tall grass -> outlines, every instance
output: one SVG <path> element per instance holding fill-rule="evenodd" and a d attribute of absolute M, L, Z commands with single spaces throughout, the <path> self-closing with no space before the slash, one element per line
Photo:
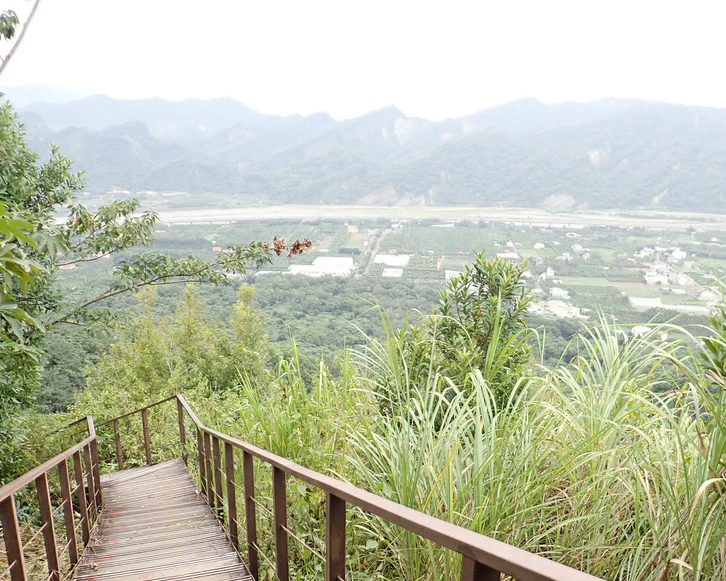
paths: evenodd
<path fill-rule="evenodd" d="M 373 394 L 381 394 L 379 369 L 398 373 L 396 384 L 404 386 L 409 398 L 394 417 L 384 417 L 352 434 L 350 462 L 362 485 L 383 491 L 393 500 L 608 579 L 724 579 L 726 532 L 723 409 L 718 407 L 719 394 L 705 388 L 707 382 L 686 345 L 656 343 L 658 328 L 646 337 L 624 341 L 616 329 L 606 324 L 579 339 L 581 356 L 571 364 L 519 382 L 501 410 L 496 407 L 495 391 L 479 370 L 470 374 L 471 389 L 462 387 L 430 370 L 428 377 L 411 379 L 395 350 L 372 347 L 360 356 Z M 392 546 L 405 579 L 449 579 L 457 570 L 458 559 L 384 523 L 378 522 L 381 538 L 396 539 Z"/>
<path fill-rule="evenodd" d="M 411 327 L 397 332 L 384 317 L 388 338 L 382 342 L 371 342 L 339 363 L 340 373 L 334 377 L 322 361 L 312 381 L 302 378 L 297 352 L 290 361 L 282 361 L 262 384 L 240 375 L 238 384 L 223 392 L 211 392 L 203 386 L 187 394 L 206 423 L 314 469 L 340 477 L 416 509 L 608 579 L 648 581 L 726 579 L 726 412 L 723 381 L 701 364 L 690 348 L 696 340 L 666 343 L 657 339 L 662 329 L 655 326 L 649 335 L 629 339 L 607 322 L 577 338 L 579 357 L 554 369 L 536 368 L 518 379 L 503 398 L 500 387 L 489 383 L 501 369 L 500 358 L 490 358 L 463 377 L 431 362 L 436 336 Z M 458 576 L 460 558 L 378 519 L 351 510 L 348 547 L 351 578 L 439 580 Z M 299 483 L 289 483 L 291 521 L 312 546 L 320 547 L 324 519 L 322 495 Z M 304 577 L 318 575 L 314 559 L 302 554 L 294 558 L 293 568 Z M 263 501 L 270 487 L 261 483 L 259 493 Z"/>

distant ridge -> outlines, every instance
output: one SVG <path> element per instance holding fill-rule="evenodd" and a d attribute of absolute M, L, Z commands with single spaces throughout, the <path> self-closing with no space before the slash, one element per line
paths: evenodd
<path fill-rule="evenodd" d="M 40 84 L 15 87 L 0 85 L 0 92 L 7 96 L 16 107 L 23 107 L 36 102 L 57 103 L 64 103 L 80 99 L 87 96 L 92 93 L 86 91 L 53 85 Z"/>
<path fill-rule="evenodd" d="M 50 140 L 87 172 L 90 189 L 122 189 L 253 194 L 257 200 L 279 203 L 365 203 L 387 205 L 492 205 L 501 200 L 553 210 L 631 207 L 726 211 L 726 110 L 628 99 L 606 99 L 584 103 L 570 102 L 550 105 L 526 98 L 460 118 L 437 122 L 407 116 L 392 105 L 355 118 L 337 122 L 327 114 L 276 116 L 262 114 L 233 99 L 170 101 L 161 99 L 123 100 L 97 95 L 65 103 L 29 103 L 19 108 L 22 117 L 43 151 Z"/>
<path fill-rule="evenodd" d="M 146 124 L 157 138 L 169 140 L 183 140 L 192 137 L 210 135 L 237 123 L 258 124 L 268 120 L 270 116 L 259 113 L 230 98 L 221 98 L 210 100 L 197 100 L 169 101 L 158 98 L 135 100 L 114 99 L 105 95 L 95 95 L 64 103 L 50 103 L 38 102 L 27 105 L 24 109 L 29 110 L 41 116 L 48 127 L 55 131 L 71 126 L 94 130 L 106 129 L 115 125 L 136 121 Z"/>

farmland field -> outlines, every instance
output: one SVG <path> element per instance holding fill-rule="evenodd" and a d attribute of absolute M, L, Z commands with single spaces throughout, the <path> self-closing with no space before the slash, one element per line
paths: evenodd
<path fill-rule="evenodd" d="M 595 322 L 601 317 L 633 326 L 661 317 L 665 321 L 677 316 L 690 324 L 699 324 L 711 303 L 699 298 L 702 291 L 713 296 L 718 286 L 716 279 L 726 268 L 726 247 L 711 240 L 725 237 L 717 230 L 670 231 L 606 226 L 550 227 L 506 223 L 369 218 L 357 219 L 348 215 L 344 221 L 308 217 L 304 220 L 249 220 L 222 223 L 160 224 L 153 250 L 180 257 L 192 254 L 208 257 L 230 245 L 279 237 L 289 241 L 308 237 L 314 246 L 303 255 L 274 257 L 263 276 L 248 275 L 240 280 L 258 285 L 258 300 L 274 343 L 282 350 L 292 334 L 309 349 L 322 348 L 336 337 L 344 337 L 346 342 L 361 340 L 360 330 L 375 334 L 381 316 L 370 310 L 376 305 L 394 309 L 399 322 L 406 310 L 429 311 L 435 305 L 438 292 L 444 288 L 447 273 L 461 272 L 482 250 L 489 259 L 499 255 L 511 260 L 528 262 L 526 285 L 535 292 L 533 306 L 546 313 L 549 305 L 560 305 L 550 311 L 579 319 L 583 325 Z M 301 274 L 290 276 L 292 265 L 329 264 L 342 256 L 354 262 L 349 278 L 322 277 L 308 280 Z M 97 261 L 60 274 L 70 284 L 98 285 L 109 268 L 109 261 Z M 215 305 L 235 301 L 233 290 L 214 290 Z M 326 337 L 310 332 L 313 315 L 330 327 Z M 554 315 L 537 315 L 538 324 L 553 324 Z M 646 284 L 645 274 L 659 279 L 658 284 Z M 158 291 L 169 301 L 173 290 Z"/>

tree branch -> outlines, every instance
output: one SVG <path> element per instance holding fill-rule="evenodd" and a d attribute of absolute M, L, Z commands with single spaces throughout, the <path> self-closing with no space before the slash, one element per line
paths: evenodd
<path fill-rule="evenodd" d="M 120 289 L 114 291 L 110 288 L 97 297 L 88 301 L 74 309 L 71 313 L 62 318 L 52 321 L 49 326 L 61 323 L 77 324 L 69 320 L 72 315 L 81 311 L 99 302 L 127 292 L 136 291 L 144 287 L 189 283 L 201 283 L 205 280 L 198 275 L 210 268 L 205 268 L 194 272 L 185 274 L 160 276 L 132 287 Z M 178 280 L 165 280 L 173 277 L 185 277 Z"/>
<path fill-rule="evenodd" d="M 58 263 L 58 267 L 66 266 L 79 263 L 84 263 L 91 262 L 97 260 L 102 259 L 111 255 L 115 251 L 110 251 L 100 255 L 92 258 L 84 259 L 79 259 L 72 261 L 64 263 Z"/>
<path fill-rule="evenodd" d="M 49 326 L 57 324 L 65 324 L 77 326 L 83 326 L 80 322 L 73 320 L 59 319 L 49 324 Z"/>
<path fill-rule="evenodd" d="M 7 55 L 0 64 L 0 75 L 4 69 L 7 65 L 13 55 L 20 44 L 35 13 L 38 6 L 41 0 L 35 0 L 34 4 L 25 22 L 21 31 L 18 36 L 16 41 Z"/>

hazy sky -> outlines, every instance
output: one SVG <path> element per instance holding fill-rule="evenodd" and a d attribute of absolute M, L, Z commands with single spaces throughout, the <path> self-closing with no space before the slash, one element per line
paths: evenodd
<path fill-rule="evenodd" d="M 327 111 L 336 118 L 352 117 L 392 103 L 409 115 L 438 119 L 461 116 L 517 98 L 533 96 L 547 102 L 586 100 L 607 96 L 645 98 L 692 104 L 725 107 L 726 0 L 571 0 L 445 0 L 364 0 L 44 0 L 20 48 L 0 79 L 0 85 L 53 84 L 129 98 L 156 96 L 173 99 L 231 96 L 264 113 L 281 114 Z M 3 0 L 0 8 L 28 9 L 28 0 Z"/>

